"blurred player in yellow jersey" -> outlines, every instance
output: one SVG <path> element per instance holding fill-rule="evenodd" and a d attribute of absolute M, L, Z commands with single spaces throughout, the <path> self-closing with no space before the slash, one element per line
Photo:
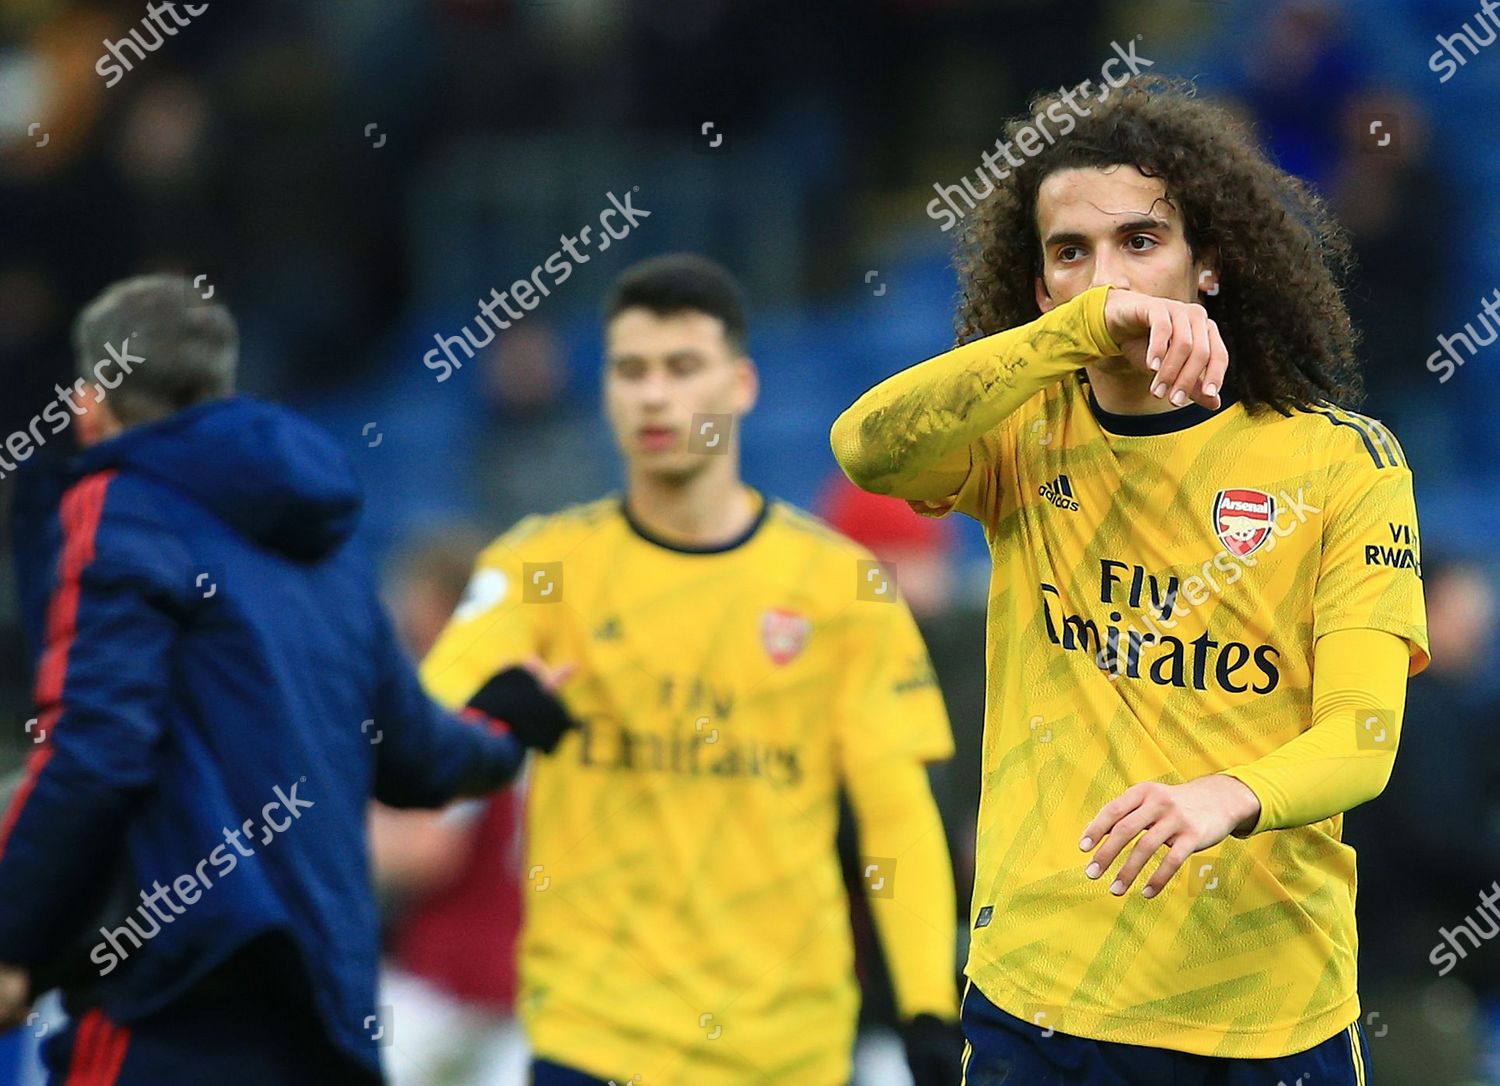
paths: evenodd
<path fill-rule="evenodd" d="M 870 391 L 837 420 L 831 437 L 841 465 L 858 484 L 938 516 L 957 508 L 982 523 L 993 555 L 983 776 L 964 1022 L 969 1083 L 1249 1086 L 1279 1081 L 1364 1086 L 1367 1057 L 1356 990 L 1355 855 L 1341 840 L 1342 813 L 1382 791 L 1394 759 L 1408 678 L 1428 662 L 1412 479 L 1400 446 L 1381 423 L 1346 409 L 1360 394 L 1351 327 L 1337 286 L 1347 247 L 1318 198 L 1268 162 L 1232 118 L 1178 85 L 1149 76 L 1118 88 L 1080 116 L 1067 94 L 1044 97 L 1007 134 L 1040 148 L 976 210 L 962 248 L 961 347 L 898 374 Z"/>
<path fill-rule="evenodd" d="M 962 1047 L 953 974 L 955 903 L 950 859 L 925 767 L 952 754 L 950 728 L 923 642 L 891 576 L 867 552 L 803 511 L 762 495 L 739 480 L 739 421 L 757 398 L 756 370 L 745 353 L 745 316 L 738 286 L 720 266 L 682 254 L 649 260 L 624 272 L 606 307 L 605 408 L 627 468 L 625 493 L 521 522 L 483 551 L 467 595 L 422 667 L 429 690 L 452 707 L 470 704 L 510 722 L 567 712 L 577 728 L 533 764 L 527 808 L 529 875 L 518 1006 L 536 1054 L 535 1086 L 614 1083 L 642 1086 L 841 1086 L 848 1081 L 858 1002 L 845 893 L 835 849 L 838 795 L 845 788 L 857 818 L 863 867 L 918 1086 L 957 1085 Z"/>

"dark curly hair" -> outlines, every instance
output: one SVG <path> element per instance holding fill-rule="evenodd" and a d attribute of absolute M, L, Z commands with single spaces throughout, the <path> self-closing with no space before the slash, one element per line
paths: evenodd
<path fill-rule="evenodd" d="M 1231 113 L 1198 98 L 1190 81 L 1144 74 L 1110 89 L 1105 101 L 1090 104 L 1090 116 L 1076 116 L 1076 126 L 1014 169 L 974 211 L 958 239 L 956 261 L 962 290 L 955 326 L 960 343 L 1027 323 L 1040 316 L 1032 286 L 1043 265 L 1035 212 L 1038 188 L 1046 177 L 1061 169 L 1129 164 L 1165 183 L 1166 198 L 1179 210 L 1193 257 L 1215 246 L 1221 289 L 1201 301 L 1220 329 L 1230 358 L 1224 392 L 1254 412 L 1269 407 L 1284 414 L 1323 401 L 1353 407 L 1363 398 L 1362 382 L 1355 354 L 1356 335 L 1340 291 L 1353 263 L 1347 236 L 1314 190 L 1270 162 Z M 1068 109 L 1060 92 L 1035 97 L 1031 113 L 1006 123 L 1009 140 L 1044 114 L 1063 125 L 1049 109 Z"/>

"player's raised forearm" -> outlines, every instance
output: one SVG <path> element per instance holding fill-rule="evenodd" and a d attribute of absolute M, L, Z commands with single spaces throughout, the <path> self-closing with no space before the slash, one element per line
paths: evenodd
<path fill-rule="evenodd" d="M 1382 792 L 1392 772 L 1405 700 L 1408 651 L 1403 639 L 1375 629 L 1353 629 L 1327 634 L 1316 643 L 1314 661 L 1313 726 L 1283 746 L 1252 762 L 1223 771 L 1251 788 L 1261 802 L 1262 812 L 1252 832 L 1312 824 L 1367 802 Z"/>
<path fill-rule="evenodd" d="M 900 372 L 866 392 L 836 420 L 830 436 L 834 454 L 848 477 L 863 489 L 913 500 L 932 500 L 951 494 L 966 478 L 970 465 L 970 445 L 1039 391 L 1091 361 L 1119 353 L 1105 325 L 1104 306 L 1109 287 L 1092 289 L 1025 325 L 966 344 Z"/>

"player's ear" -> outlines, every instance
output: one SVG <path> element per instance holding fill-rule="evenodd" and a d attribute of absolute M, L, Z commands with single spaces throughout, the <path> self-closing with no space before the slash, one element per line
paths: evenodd
<path fill-rule="evenodd" d="M 741 356 L 736 360 L 737 376 L 737 413 L 742 415 L 750 412 L 758 401 L 759 387 L 758 369 L 752 359 L 747 356 Z"/>
<path fill-rule="evenodd" d="M 1035 299 L 1040 312 L 1045 314 L 1055 307 L 1056 303 L 1051 297 L 1045 285 L 1044 279 L 1038 274 L 1034 279 Z"/>
<path fill-rule="evenodd" d="M 101 441 L 109 439 L 122 431 L 123 427 L 107 404 L 96 398 L 92 400 L 79 396 L 78 401 L 81 410 L 78 419 L 77 439 L 80 447 L 86 448 Z"/>

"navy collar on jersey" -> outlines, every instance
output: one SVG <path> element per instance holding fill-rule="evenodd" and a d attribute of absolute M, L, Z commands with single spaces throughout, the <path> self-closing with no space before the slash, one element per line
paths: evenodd
<path fill-rule="evenodd" d="M 619 502 L 620 511 L 627 524 L 635 535 L 652 544 L 677 553 L 699 555 L 724 553 L 735 549 L 747 543 L 759 530 L 767 518 L 772 503 L 752 488 L 752 492 L 760 499 L 760 509 L 751 523 L 740 535 L 724 543 L 704 546 L 692 546 L 670 542 L 654 534 L 638 522 L 630 513 L 626 496 L 622 495 Z"/>
<path fill-rule="evenodd" d="M 1231 406 L 1236 401 L 1228 395 L 1222 395 L 1219 409 L 1209 409 L 1195 402 L 1170 411 L 1153 414 L 1119 414 L 1107 411 L 1100 406 L 1091 387 L 1085 381 L 1089 407 L 1100 427 L 1108 433 L 1120 436 L 1154 436 L 1182 431 L 1210 419 Z"/>

